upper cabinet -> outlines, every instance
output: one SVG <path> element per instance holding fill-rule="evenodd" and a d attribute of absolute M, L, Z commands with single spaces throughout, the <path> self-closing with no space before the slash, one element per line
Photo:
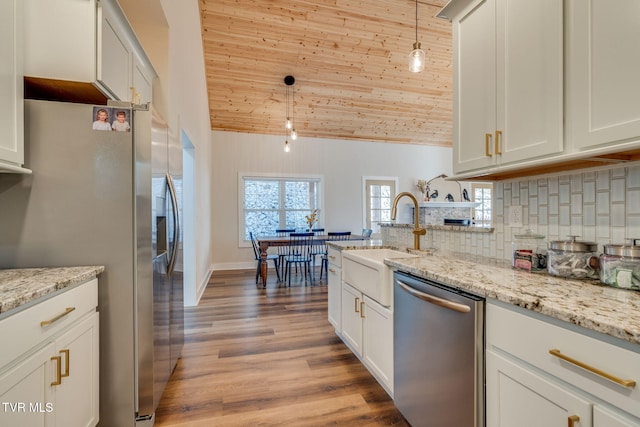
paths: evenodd
<path fill-rule="evenodd" d="M 41 0 L 24 0 L 25 15 L 24 48 L 24 75 L 32 78 L 53 79 L 52 83 L 59 93 L 70 82 L 91 84 L 108 98 L 136 103 L 151 102 L 151 85 L 155 72 L 116 0 L 59 0 L 54 2 Z"/>
<path fill-rule="evenodd" d="M 568 133 L 573 149 L 580 150 L 603 147 L 622 146 L 634 141 L 636 146 L 640 135 L 640 55 L 640 3 L 636 0 L 618 0 L 614 2 L 603 0 L 575 0 L 570 3 L 568 26 Z"/>
<path fill-rule="evenodd" d="M 0 172 L 31 173 L 28 169 L 21 168 L 24 160 L 23 119 L 23 106 L 22 61 L 21 57 L 22 49 L 21 31 L 22 8 L 22 0 L 5 0 L 0 3 L 0 136 Z"/>
<path fill-rule="evenodd" d="M 456 173 L 557 153 L 563 151 L 563 0 L 542 0 L 533 2 L 526 0 L 476 0 L 447 5 L 451 14 L 453 6 L 458 8 L 451 17 L 452 22 L 454 50 L 454 163 L 453 168 Z"/>

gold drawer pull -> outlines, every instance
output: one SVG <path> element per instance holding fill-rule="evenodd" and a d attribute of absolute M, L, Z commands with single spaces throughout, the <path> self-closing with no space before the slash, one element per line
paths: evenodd
<path fill-rule="evenodd" d="M 574 365 L 586 370 L 594 374 L 602 377 L 624 387 L 635 388 L 636 384 L 636 380 L 625 380 L 605 372 L 599 369 L 586 364 L 563 354 L 557 349 L 552 349 L 548 351 L 550 354 L 563 360 Z"/>
<path fill-rule="evenodd" d="M 337 273 L 336 272 L 334 269 L 330 268 L 329 267 L 329 272 L 333 274 Z"/>
<path fill-rule="evenodd" d="M 366 317 L 364 315 L 364 301 L 361 301 L 360 304 L 360 317 L 362 318 Z"/>
<path fill-rule="evenodd" d="M 56 380 L 53 382 L 51 382 L 51 386 L 56 386 L 61 384 L 62 376 L 61 366 L 62 364 L 61 360 L 61 356 L 52 356 L 50 359 L 56 363 Z"/>
<path fill-rule="evenodd" d="M 64 349 L 66 350 L 62 350 L 58 353 L 66 355 L 65 356 L 65 372 L 61 374 L 61 377 L 68 377 L 70 373 L 70 350 L 68 349 Z"/>
<path fill-rule="evenodd" d="M 43 327 L 48 326 L 74 311 L 76 307 L 67 307 L 65 311 L 62 313 L 48 320 L 42 321 L 40 322 L 40 326 Z"/>
<path fill-rule="evenodd" d="M 576 415 L 572 415 L 568 417 L 568 427 L 575 427 L 575 423 L 580 421 L 580 417 Z"/>
<path fill-rule="evenodd" d="M 485 136 L 485 155 L 488 157 L 492 157 L 492 155 L 489 149 L 490 145 L 490 140 L 492 136 L 492 134 L 490 133 L 486 133 Z"/>
<path fill-rule="evenodd" d="M 357 296 L 355 299 L 355 304 L 354 309 L 357 314 L 359 312 L 358 305 L 359 298 Z"/>
<path fill-rule="evenodd" d="M 500 141 L 502 138 L 502 131 L 498 130 L 496 130 L 495 135 L 495 154 L 497 155 L 501 155 L 502 153 L 500 149 Z"/>

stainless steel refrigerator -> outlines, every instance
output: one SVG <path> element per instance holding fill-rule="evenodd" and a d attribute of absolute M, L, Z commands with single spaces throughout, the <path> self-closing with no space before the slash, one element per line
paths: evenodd
<path fill-rule="evenodd" d="M 119 111 L 124 112 L 130 131 L 92 130 L 100 106 L 29 100 L 25 104 L 25 165 L 34 171 L 32 175 L 0 174 L 0 268 L 82 265 L 105 265 L 105 271 L 99 278 L 100 343 L 100 425 L 121 427 L 151 424 L 159 400 L 182 349 L 184 331 L 180 218 L 182 178 L 182 149 L 180 143 L 160 117 L 145 106 L 121 105 L 107 108 L 110 123 Z"/>

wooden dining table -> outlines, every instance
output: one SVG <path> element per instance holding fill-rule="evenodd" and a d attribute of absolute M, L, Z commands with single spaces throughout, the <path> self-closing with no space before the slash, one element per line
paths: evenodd
<path fill-rule="evenodd" d="M 260 249 L 261 265 L 261 269 L 260 273 L 262 281 L 263 288 L 266 288 L 268 274 L 267 251 L 269 247 L 289 246 L 290 242 L 290 236 L 280 236 L 272 235 L 270 236 L 257 236 L 257 241 Z M 335 236 L 330 236 L 326 234 L 313 236 L 312 244 L 320 244 L 324 242 L 336 240 Z M 368 240 L 371 238 L 360 235 L 350 235 L 346 236 L 340 236 L 340 241 L 347 241 L 351 240 L 355 241 L 360 240 Z"/>

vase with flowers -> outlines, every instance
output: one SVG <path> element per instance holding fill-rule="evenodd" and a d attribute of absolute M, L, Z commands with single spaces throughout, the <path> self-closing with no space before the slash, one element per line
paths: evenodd
<path fill-rule="evenodd" d="M 305 219 L 308 225 L 308 231 L 311 232 L 315 224 L 317 223 L 318 219 L 318 209 L 314 209 L 311 213 L 310 215 L 305 216 Z"/>
<path fill-rule="evenodd" d="M 429 186 L 426 180 L 418 180 L 416 186 L 416 187 L 421 194 L 421 201 L 429 201 Z"/>

